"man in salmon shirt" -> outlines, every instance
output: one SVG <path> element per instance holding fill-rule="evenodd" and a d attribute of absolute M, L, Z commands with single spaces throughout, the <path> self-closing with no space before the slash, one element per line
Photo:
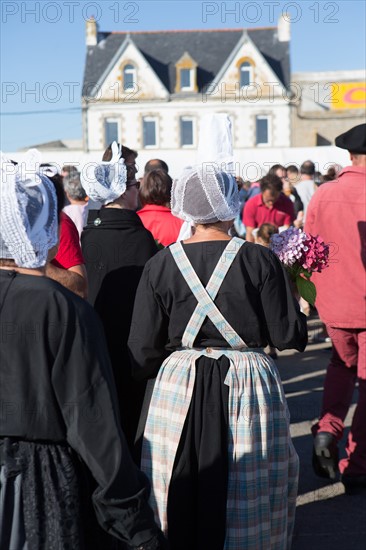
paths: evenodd
<path fill-rule="evenodd" d="M 261 193 L 249 199 L 244 208 L 243 222 L 246 227 L 246 240 L 250 242 L 254 242 L 253 229 L 259 227 L 264 223 L 270 223 L 278 227 L 283 227 L 288 228 L 296 218 L 292 201 L 282 193 L 282 181 L 277 175 L 268 175 L 261 179 L 260 186 Z"/>
<path fill-rule="evenodd" d="M 330 246 L 330 266 L 321 273 L 315 273 L 313 278 L 317 291 L 316 306 L 322 321 L 326 324 L 333 346 L 332 354 L 326 375 L 320 421 L 311 428 L 314 436 L 313 466 L 317 475 L 334 479 L 339 471 L 347 494 L 366 490 L 366 278 L 365 273 L 366 257 L 366 124 L 361 124 L 338 136 L 335 141 L 336 146 L 349 150 L 352 165 L 343 169 L 336 180 L 321 185 L 310 201 L 304 230 L 314 235 L 319 234 Z M 358 398 L 346 447 L 347 457 L 338 461 L 338 442 L 342 437 L 345 418 L 349 409 L 357 379 L 359 383 Z"/>

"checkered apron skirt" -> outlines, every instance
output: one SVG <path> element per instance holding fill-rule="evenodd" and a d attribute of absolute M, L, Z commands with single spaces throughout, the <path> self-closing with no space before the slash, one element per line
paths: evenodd
<path fill-rule="evenodd" d="M 144 434 L 141 468 L 150 480 L 152 488 L 150 499 L 156 521 L 164 532 L 168 534 L 167 513 L 167 498 L 175 457 L 190 404 L 195 382 L 195 362 L 203 355 L 215 359 L 226 356 L 231 363 L 224 383 L 229 386 L 228 479 L 225 550 L 290 550 L 296 502 L 299 463 L 297 455 L 289 435 L 289 413 L 278 371 L 273 360 L 261 352 L 249 349 L 240 337 L 224 318 L 213 302 L 225 276 L 244 241 L 234 238 L 227 245 L 205 289 L 191 265 L 180 242 L 171 246 L 170 250 L 182 274 L 198 302 L 182 338 L 182 348 L 172 353 L 161 366 L 155 384 Z M 219 349 L 215 348 L 195 349 L 193 343 L 207 315 L 229 344 L 230 349 Z"/>

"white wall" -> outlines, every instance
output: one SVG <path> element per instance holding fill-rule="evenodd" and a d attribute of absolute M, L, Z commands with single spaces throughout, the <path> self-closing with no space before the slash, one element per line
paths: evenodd
<path fill-rule="evenodd" d="M 237 175 L 241 175 L 245 179 L 254 181 L 267 171 L 271 165 L 279 163 L 284 165 L 295 164 L 299 165 L 305 160 L 309 159 L 315 162 L 320 172 L 325 172 L 330 164 L 335 163 L 345 166 L 350 165 L 348 152 L 333 146 L 328 147 L 288 148 L 240 148 L 234 149 L 234 157 Z M 142 176 L 144 165 L 149 159 L 160 158 L 166 161 L 170 168 L 171 177 L 176 177 L 184 167 L 196 163 L 196 150 L 163 150 L 157 149 L 147 151 L 143 150 L 139 152 L 137 163 L 140 169 L 138 175 Z M 100 161 L 102 156 L 102 150 L 87 154 L 82 151 L 49 150 L 41 151 L 43 162 L 54 162 L 61 167 L 66 164 L 76 164 L 80 171 L 87 163 Z M 25 153 L 5 153 L 11 159 L 21 162 Z"/>
<path fill-rule="evenodd" d="M 290 107 L 282 98 L 264 99 L 256 102 L 238 101 L 226 101 L 222 98 L 210 99 L 206 101 L 203 95 L 197 99 L 187 100 L 166 102 L 154 101 L 132 104 L 97 103 L 89 105 L 88 112 L 88 140 L 90 152 L 99 151 L 105 149 L 104 136 L 104 120 L 109 117 L 119 121 L 120 141 L 132 148 L 141 150 L 143 146 L 142 137 L 142 120 L 144 116 L 154 116 L 158 118 L 159 148 L 167 152 L 180 149 L 180 139 L 179 120 L 181 116 L 193 116 L 196 120 L 196 135 L 198 139 L 200 119 L 204 114 L 215 112 L 228 114 L 233 120 L 234 144 L 238 147 L 253 147 L 255 143 L 255 119 L 257 115 L 271 115 L 271 121 L 270 131 L 271 137 L 271 146 L 282 147 L 289 147 L 291 143 L 291 118 Z"/>

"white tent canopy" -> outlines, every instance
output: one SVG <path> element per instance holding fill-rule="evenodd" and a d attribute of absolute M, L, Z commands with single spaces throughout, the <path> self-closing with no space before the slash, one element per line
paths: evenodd
<path fill-rule="evenodd" d="M 333 146 L 324 146 L 322 147 L 286 148 L 268 148 L 234 149 L 235 174 L 241 176 L 244 180 L 255 181 L 264 175 L 272 165 L 277 164 L 287 165 L 292 164 L 299 166 L 306 160 L 312 160 L 316 165 L 316 169 L 324 174 L 331 164 L 339 164 L 345 166 L 350 164 L 348 152 Z M 179 175 L 183 168 L 196 163 L 196 150 L 178 150 L 171 151 L 155 149 L 144 150 L 139 153 L 137 160 L 139 168 L 138 177 L 142 176 L 145 163 L 152 158 L 160 158 L 168 164 L 170 174 L 173 178 Z M 100 162 L 103 152 L 84 153 L 80 150 L 40 149 L 42 161 L 56 164 L 60 167 L 70 164 L 76 165 L 80 172 L 87 163 Z M 16 152 L 12 153 L 6 153 L 7 157 L 18 162 L 24 158 L 25 152 Z"/>

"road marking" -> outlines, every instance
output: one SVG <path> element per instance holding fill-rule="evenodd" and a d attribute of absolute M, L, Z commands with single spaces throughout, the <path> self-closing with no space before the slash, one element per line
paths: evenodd
<path fill-rule="evenodd" d="M 297 507 L 311 503 L 316 502 L 327 500 L 341 495 L 345 493 L 345 489 L 343 484 L 341 482 L 337 482 L 317 489 L 297 496 Z"/>
<path fill-rule="evenodd" d="M 322 375 L 326 374 L 326 369 L 324 369 L 317 371 L 313 371 L 313 372 L 301 375 L 282 381 L 282 384 L 285 385 L 292 383 L 300 382 L 306 379 L 308 379 Z"/>

